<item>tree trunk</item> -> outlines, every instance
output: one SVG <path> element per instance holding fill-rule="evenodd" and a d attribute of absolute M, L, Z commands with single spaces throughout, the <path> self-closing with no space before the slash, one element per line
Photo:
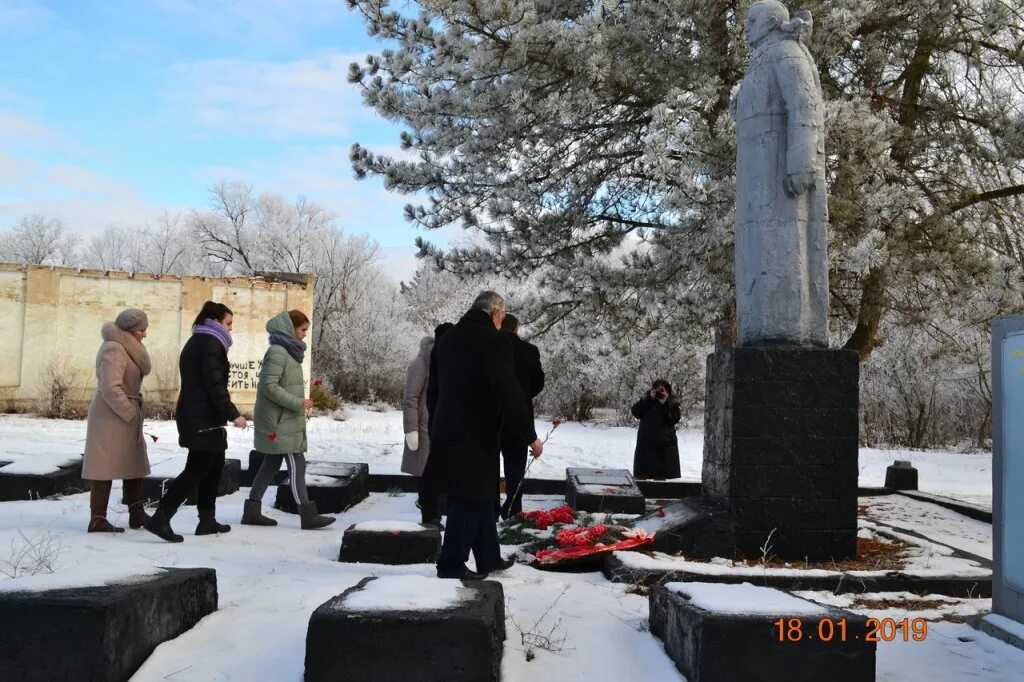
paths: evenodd
<path fill-rule="evenodd" d="M 885 283 L 886 277 L 885 270 L 881 267 L 871 269 L 864 281 L 856 326 L 843 348 L 857 351 L 861 362 L 866 361 L 873 349 L 882 344 L 877 335 L 881 318 L 885 308 Z"/>
<path fill-rule="evenodd" d="M 716 352 L 736 347 L 737 339 L 736 314 L 736 303 L 735 298 L 731 298 L 722 311 L 721 317 L 716 322 L 714 330 L 714 346 Z"/>

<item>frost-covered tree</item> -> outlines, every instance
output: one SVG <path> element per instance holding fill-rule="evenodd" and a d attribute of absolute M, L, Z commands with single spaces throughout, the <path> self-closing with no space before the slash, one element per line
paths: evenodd
<path fill-rule="evenodd" d="M 66 230 L 62 221 L 37 214 L 30 214 L 22 217 L 10 230 L 0 233 L 0 260 L 31 265 L 72 266 L 77 264 L 80 241 L 79 236 Z"/>
<path fill-rule="evenodd" d="M 741 20 L 750 2 L 730 0 L 472 0 L 421 0 L 415 13 L 382 0 L 348 0 L 386 49 L 350 69 L 368 107 L 405 127 L 400 142 L 417 160 L 396 159 L 355 144 L 351 157 L 357 177 L 380 176 L 391 191 L 426 194 L 426 202 L 407 207 L 407 219 L 428 230 L 457 223 L 483 238 L 476 247 L 441 249 L 422 239 L 419 247 L 441 268 L 464 275 L 540 273 L 538 322 L 562 320 L 584 310 L 618 333 L 667 329 L 701 338 L 716 324 L 724 340 L 731 329 L 735 133 L 727 108 L 747 55 Z M 867 0 L 810 0 L 789 5 L 814 12 L 813 47 L 827 104 L 832 306 L 836 339 L 867 357 L 880 341 L 879 328 L 887 310 L 919 316 L 936 307 L 959 308 L 978 296 L 995 312 L 1020 304 L 1019 198 L 1024 192 L 1024 0 L 906 0 L 896 3 Z"/>

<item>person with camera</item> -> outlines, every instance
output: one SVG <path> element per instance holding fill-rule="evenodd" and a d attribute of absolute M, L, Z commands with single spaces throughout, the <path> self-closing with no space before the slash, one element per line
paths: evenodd
<path fill-rule="evenodd" d="M 676 426 L 681 421 L 681 409 L 678 401 L 673 397 L 671 385 L 663 379 L 654 381 L 648 393 L 632 406 L 631 411 L 634 417 L 640 421 L 634 458 L 633 474 L 636 479 L 647 479 L 662 480 L 680 477 L 680 465 Z"/>

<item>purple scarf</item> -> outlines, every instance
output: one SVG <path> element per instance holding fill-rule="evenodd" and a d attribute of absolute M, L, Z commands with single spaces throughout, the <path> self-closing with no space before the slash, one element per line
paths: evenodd
<path fill-rule="evenodd" d="M 229 350 L 233 342 L 231 335 L 221 324 L 213 320 L 208 319 L 193 328 L 193 333 L 207 335 L 215 337 L 224 346 L 225 351 Z"/>

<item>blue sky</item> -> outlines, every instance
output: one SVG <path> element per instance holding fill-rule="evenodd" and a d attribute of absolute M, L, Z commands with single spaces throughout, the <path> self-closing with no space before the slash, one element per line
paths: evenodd
<path fill-rule="evenodd" d="M 136 226 L 163 210 L 205 206 L 209 187 L 220 180 L 251 182 L 257 191 L 274 191 L 292 199 L 301 193 L 333 210 L 348 233 L 369 233 L 385 247 L 388 270 L 397 276 L 408 276 L 416 231 L 402 219 L 402 206 L 410 199 L 385 192 L 379 180 L 355 181 L 347 158 L 355 140 L 379 151 L 397 151 L 398 129 L 362 106 L 358 91 L 345 80 L 349 64 L 381 48 L 367 36 L 361 19 L 346 8 L 345 0 L 0 0 L 0 229 L 11 225 L 24 213 L 39 213 L 60 218 L 72 229 L 89 236 L 111 225 Z"/>

